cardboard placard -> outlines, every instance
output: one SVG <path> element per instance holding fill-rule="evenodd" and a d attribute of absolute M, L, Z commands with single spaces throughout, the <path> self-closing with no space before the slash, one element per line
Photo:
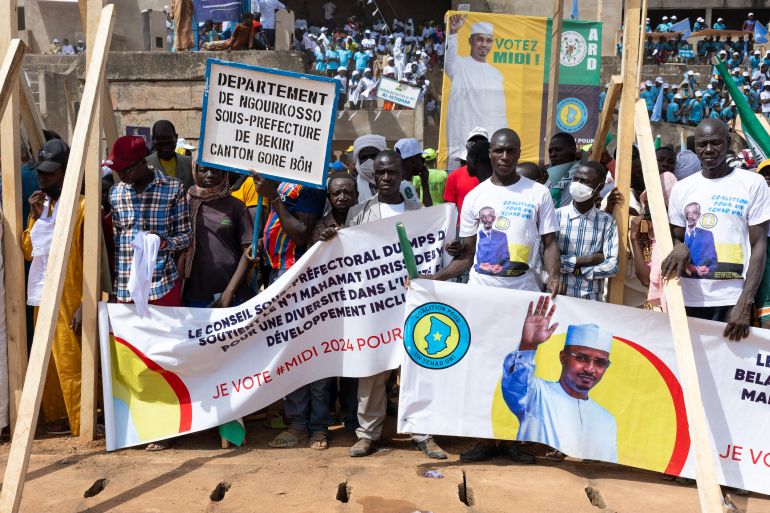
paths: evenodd
<path fill-rule="evenodd" d="M 247 174 L 251 168 L 269 178 L 321 188 L 326 186 L 327 163 L 330 155 L 340 83 L 330 78 L 246 65 L 239 63 L 208 59 L 207 63 L 198 157 L 197 164 Z"/>
<path fill-rule="evenodd" d="M 387 101 L 413 109 L 415 108 L 421 91 L 422 90 L 418 87 L 396 81 L 385 77 L 381 77 L 379 83 L 377 93 L 377 97 Z"/>

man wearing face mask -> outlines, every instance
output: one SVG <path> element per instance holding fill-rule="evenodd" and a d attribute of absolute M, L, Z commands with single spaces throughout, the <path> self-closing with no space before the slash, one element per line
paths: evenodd
<path fill-rule="evenodd" d="M 84 200 L 82 196 L 76 215 L 72 244 L 67 263 L 65 278 L 52 348 L 53 365 L 56 371 L 56 377 L 52 383 L 46 382 L 42 401 L 43 413 L 47 422 L 46 431 L 50 434 L 70 434 L 77 436 L 79 432 L 81 372 L 80 325 L 80 307 L 82 300 L 83 268 L 83 238 Z M 40 190 L 33 193 L 29 198 L 30 212 L 27 229 L 23 233 L 22 243 L 25 259 L 31 262 L 27 291 L 27 304 L 37 308 L 41 301 L 45 274 L 52 242 L 59 201 L 70 150 L 68 145 L 59 139 L 53 139 L 44 144 L 33 167 L 37 171 Z"/>
<path fill-rule="evenodd" d="M 555 210 L 559 226 L 557 238 L 561 253 L 561 279 L 567 295 L 579 298 L 602 301 L 604 296 L 605 279 L 616 275 L 618 271 L 618 230 L 613 216 L 596 208 L 596 199 L 606 180 L 606 169 L 598 162 L 585 162 L 578 165 L 569 188 L 573 203 Z"/>

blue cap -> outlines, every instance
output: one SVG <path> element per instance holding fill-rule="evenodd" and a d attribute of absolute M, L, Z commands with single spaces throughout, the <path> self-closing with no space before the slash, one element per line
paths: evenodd
<path fill-rule="evenodd" d="M 345 165 L 341 162 L 339 160 L 334 162 L 330 162 L 328 166 L 330 170 L 335 171 L 344 171 L 347 169 Z"/>

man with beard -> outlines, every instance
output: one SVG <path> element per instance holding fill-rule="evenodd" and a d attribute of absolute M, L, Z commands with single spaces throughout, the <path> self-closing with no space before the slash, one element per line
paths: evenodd
<path fill-rule="evenodd" d="M 595 324 L 573 325 L 568 327 L 564 347 L 559 356 L 562 369 L 559 381 L 548 381 L 535 377 L 535 355 L 539 346 L 548 340 L 559 325 L 549 325 L 557 305 L 551 305 L 548 297 L 540 297 L 536 307 L 530 302 L 522 331 L 520 343 L 517 349 L 506 356 L 503 366 L 502 393 L 505 402 L 520 422 L 517 440 L 542 443 L 574 456 L 617 463 L 617 426 L 613 415 L 588 396 L 589 392 L 599 383 L 610 365 L 609 357 L 612 344 L 612 334 Z"/>

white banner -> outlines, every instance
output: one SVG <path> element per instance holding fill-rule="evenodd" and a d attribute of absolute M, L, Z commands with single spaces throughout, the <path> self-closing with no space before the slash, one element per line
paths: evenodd
<path fill-rule="evenodd" d="M 421 90 L 420 88 L 393 80 L 386 77 L 380 77 L 377 93 L 377 97 L 409 108 L 414 109 L 418 100 Z"/>
<path fill-rule="evenodd" d="M 407 355 L 402 365 L 398 431 L 500 439 L 518 439 L 543 443 L 574 457 L 601 460 L 694 478 L 694 461 L 668 317 L 661 313 L 559 296 L 552 319 L 538 315 L 538 293 L 420 280 L 414 281 L 408 294 L 404 341 Z M 770 493 L 770 408 L 770 336 L 766 330 L 752 329 L 750 337 L 742 342 L 730 342 L 721 335 L 725 324 L 691 318 L 689 323 L 704 404 L 714 446 L 721 483 L 766 494 Z"/>
<path fill-rule="evenodd" d="M 363 377 L 400 365 L 406 271 L 395 226 L 398 221 L 403 222 L 410 237 L 420 273 L 434 273 L 443 265 L 445 241 L 453 240 L 457 213 L 453 205 L 440 205 L 340 231 L 334 240 L 316 244 L 287 272 L 258 296 L 236 307 L 217 309 L 151 307 L 148 318 L 138 318 L 134 304 L 100 304 L 101 345 L 107 446 L 108 451 L 214 427 L 257 411 L 302 386 L 327 376 Z"/>
<path fill-rule="evenodd" d="M 339 82 L 329 78 L 253 66 L 208 58 L 207 63 L 198 157 L 199 164 L 242 173 L 254 168 L 269 178 L 324 188 L 336 113 Z"/>

